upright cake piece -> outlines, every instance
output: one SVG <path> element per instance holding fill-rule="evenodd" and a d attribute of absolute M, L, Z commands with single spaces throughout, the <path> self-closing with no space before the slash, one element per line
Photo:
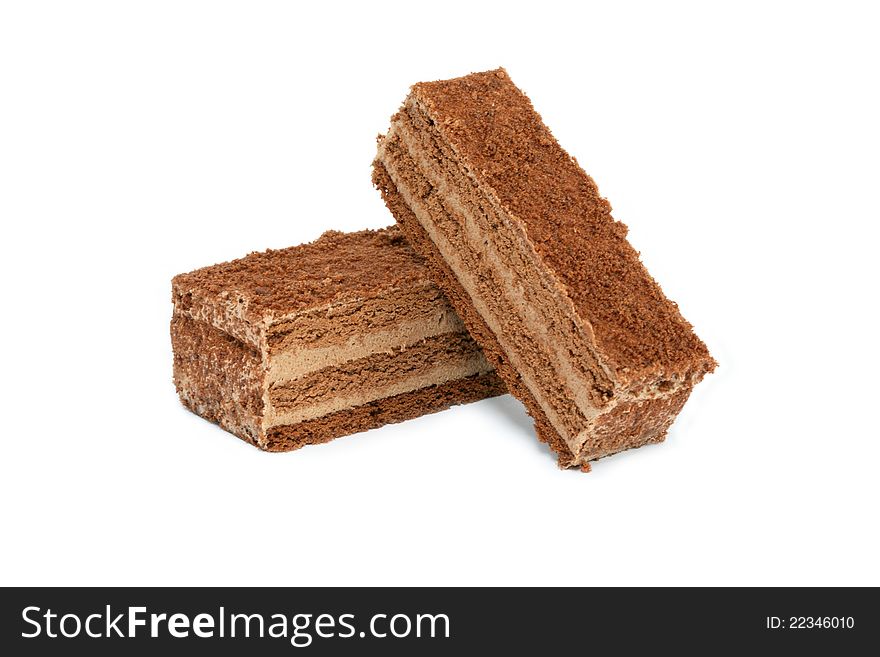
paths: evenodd
<path fill-rule="evenodd" d="M 428 278 L 426 269 L 394 226 L 383 230 L 352 233 L 328 232 L 311 244 L 260 253 L 174 277 L 172 284 L 174 310 L 170 328 L 174 355 L 174 381 L 181 400 L 189 409 L 264 450 L 289 450 L 503 393 L 505 388 L 440 291 Z"/>
<path fill-rule="evenodd" d="M 610 204 L 599 195 L 596 184 L 559 145 L 524 95 L 501 69 L 446 81 L 415 84 L 379 145 L 372 178 L 414 248 L 426 258 L 436 279 L 513 394 L 523 401 L 535 421 L 538 435 L 558 453 L 560 465 L 588 469 L 590 461 L 619 451 L 661 441 L 696 383 L 716 366 L 707 349 L 640 262 L 638 254 L 626 239 L 626 227 L 612 218 Z"/>

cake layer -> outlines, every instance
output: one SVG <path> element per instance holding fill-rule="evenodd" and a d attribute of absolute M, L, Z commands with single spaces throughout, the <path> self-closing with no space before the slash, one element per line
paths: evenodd
<path fill-rule="evenodd" d="M 715 365 L 704 346 L 646 271 L 625 238 L 625 227 L 611 219 L 608 204 L 595 193 L 595 184 L 573 163 L 580 176 L 576 181 L 569 175 L 573 160 L 554 142 L 529 103 L 501 70 L 445 82 L 416 85 L 381 142 L 374 168 L 374 181 L 415 248 L 429 259 L 436 278 L 513 393 L 522 399 L 535 419 L 539 434 L 559 453 L 561 465 L 578 464 L 662 438 L 695 383 Z M 560 152 L 568 163 L 560 170 L 560 179 L 547 180 L 546 171 L 560 162 Z M 500 194 L 490 182 L 502 178 L 507 185 Z M 509 160 L 522 181 L 503 171 Z M 591 306 L 613 299 L 617 305 L 595 309 Z M 598 285 L 606 296 L 583 292 Z M 535 186 L 532 174 L 543 183 Z"/>
<path fill-rule="evenodd" d="M 415 402 L 423 399 L 425 413 L 504 392 L 504 387 L 448 302 L 428 277 L 425 266 L 402 238 L 397 226 L 382 230 L 348 234 L 330 233 L 310 245 L 249 255 L 245 258 L 175 277 L 173 284 L 174 311 L 171 325 L 175 382 L 183 405 L 261 448 L 279 450 L 329 440 L 348 428 L 368 428 L 418 414 Z M 302 284 L 300 276 L 314 279 L 315 272 L 323 272 L 332 293 Z"/>
<path fill-rule="evenodd" d="M 349 302 L 357 304 L 377 297 L 392 289 L 406 290 L 419 285 L 430 286 L 430 281 L 425 278 L 423 262 L 410 249 L 398 229 L 388 229 L 347 233 L 328 231 L 314 242 L 284 249 L 252 253 L 245 257 L 176 276 L 172 281 L 176 306 L 186 306 L 177 298 L 207 301 L 214 310 L 228 306 L 236 308 L 230 315 L 257 327 L 267 316 L 277 319 L 316 309 Z"/>
<path fill-rule="evenodd" d="M 298 313 L 289 317 L 275 317 L 267 330 L 267 343 L 271 354 L 294 349 L 301 352 L 308 348 L 334 348 L 360 341 L 365 334 L 401 332 L 407 328 L 401 326 L 404 319 L 408 319 L 412 330 L 420 331 L 423 337 L 447 331 L 462 331 L 460 321 L 439 290 L 431 282 L 423 281 L 408 288 L 392 287 L 372 298 L 337 302 Z"/>
<path fill-rule="evenodd" d="M 289 451 L 306 445 L 324 443 L 335 438 L 393 423 L 400 422 L 447 409 L 456 405 L 470 403 L 506 392 L 503 381 L 492 371 L 421 388 L 397 395 L 380 399 L 343 411 L 300 423 L 276 426 L 269 429 L 266 434 L 266 442 L 262 447 L 269 451 Z"/>
<path fill-rule="evenodd" d="M 275 382 L 268 385 L 267 406 L 264 416 L 264 427 L 300 422 L 361 405 L 385 397 L 395 396 L 420 388 L 493 371 L 474 341 L 465 333 L 446 333 L 388 352 L 379 352 L 335 366 L 321 369 L 295 379 Z"/>
<path fill-rule="evenodd" d="M 454 317 L 441 293 L 425 275 L 424 264 L 405 242 L 399 230 L 393 228 L 350 234 L 329 231 L 315 242 L 285 249 L 253 253 L 244 258 L 178 275 L 172 281 L 172 298 L 176 311 L 206 322 L 260 348 L 263 337 L 272 351 L 304 346 L 317 347 L 341 344 L 353 337 L 399 324 L 404 313 L 421 322 L 442 309 Z"/>

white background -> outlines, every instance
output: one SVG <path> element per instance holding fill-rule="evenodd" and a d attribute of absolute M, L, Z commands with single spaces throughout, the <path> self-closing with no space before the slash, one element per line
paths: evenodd
<path fill-rule="evenodd" d="M 0 222 L 2 229 L 3 314 L 0 583 L 4 584 L 211 585 L 648 584 L 880 585 L 877 294 L 880 153 L 877 20 L 868 3 L 644 3 L 435 3 L 165 2 L 5 2 L 0 10 Z M 170 282 L 172 275 L 258 250 L 309 241 L 327 229 L 377 228 L 392 221 L 369 179 L 376 138 L 415 81 L 456 76 L 502 65 L 527 93 L 561 142 L 597 181 L 649 268 L 707 343 L 721 367 L 698 387 L 664 444 L 601 460 L 590 475 L 558 469 L 518 403 L 507 396 L 287 454 L 264 454 L 181 408 L 171 383 Z"/>

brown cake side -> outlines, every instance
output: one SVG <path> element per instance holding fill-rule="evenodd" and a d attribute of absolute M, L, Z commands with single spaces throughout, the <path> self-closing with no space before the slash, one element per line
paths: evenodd
<path fill-rule="evenodd" d="M 514 394 L 525 402 L 541 435 L 559 454 L 561 464 L 585 466 L 595 458 L 661 439 L 695 384 L 714 364 L 707 350 L 646 270 L 625 238 L 625 228 L 611 217 L 609 204 L 599 196 L 594 183 L 558 145 L 524 96 L 500 70 L 443 82 L 418 84 L 393 119 L 389 134 L 380 140 L 373 179 L 410 241 L 430 262 L 445 292 Z"/>
<path fill-rule="evenodd" d="M 326 441 L 333 438 L 502 393 L 505 388 L 442 295 L 428 278 L 423 264 L 394 227 L 349 234 L 329 233 L 312 244 L 261 253 L 175 277 L 173 284 L 174 313 L 171 326 L 175 383 L 183 405 L 262 449 L 278 451 Z"/>
<path fill-rule="evenodd" d="M 485 355 L 512 394 L 523 402 L 534 421 L 538 437 L 556 452 L 561 466 L 570 468 L 575 462 L 575 458 L 565 442 L 553 429 L 540 406 L 524 385 L 515 369 L 508 362 L 494 334 L 485 322 L 469 303 L 467 293 L 458 282 L 454 274 L 395 187 L 383 165 L 378 161 L 374 163 L 373 181 L 382 194 L 384 200 L 413 245 L 426 257 L 426 263 L 439 287 L 444 290 L 453 307 L 459 309 L 459 314 L 470 334 L 481 346 Z M 590 470 L 587 464 L 584 470 Z"/>

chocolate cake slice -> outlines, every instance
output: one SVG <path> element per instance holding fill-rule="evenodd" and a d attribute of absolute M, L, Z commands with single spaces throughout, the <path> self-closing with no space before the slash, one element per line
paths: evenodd
<path fill-rule="evenodd" d="M 505 388 L 438 288 L 429 280 L 425 266 L 403 238 L 396 225 L 382 230 L 351 233 L 328 232 L 313 243 L 280 250 L 271 250 L 176 276 L 172 281 L 173 303 L 171 334 L 174 356 L 173 379 L 184 406 L 258 447 L 272 451 L 290 450 L 506 392 Z"/>
<path fill-rule="evenodd" d="M 379 142 L 372 178 L 414 248 L 427 259 L 435 279 L 514 395 L 523 401 L 535 421 L 538 435 L 558 453 L 560 465 L 588 468 L 592 460 L 644 444 L 660 442 L 696 383 L 716 366 L 707 349 L 640 262 L 639 255 L 626 239 L 626 227 L 612 218 L 610 204 L 600 196 L 596 184 L 557 142 L 525 96 L 500 69 L 450 80 L 416 84 Z"/>

